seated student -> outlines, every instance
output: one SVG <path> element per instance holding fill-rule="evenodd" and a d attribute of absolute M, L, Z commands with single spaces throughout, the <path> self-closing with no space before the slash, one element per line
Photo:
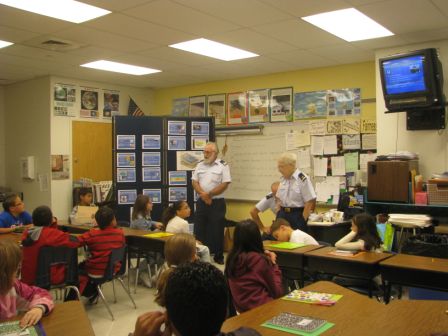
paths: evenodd
<path fill-rule="evenodd" d="M 307 245 L 319 245 L 317 241 L 310 235 L 298 229 L 294 230 L 291 227 L 289 223 L 286 219 L 282 218 L 277 218 L 274 222 L 271 227 L 271 233 L 276 240 L 283 242 L 288 242 Z"/>
<path fill-rule="evenodd" d="M 20 226 L 27 225 L 27 227 L 31 227 L 32 219 L 30 214 L 25 210 L 25 206 L 23 202 L 20 197 L 16 194 L 12 194 L 7 196 L 3 203 L 3 207 L 4 211 L 0 215 L 0 233 L 9 233 L 14 231 L 15 227 Z"/>
<path fill-rule="evenodd" d="M 279 297 L 283 294 L 281 271 L 275 263 L 276 259 L 276 255 L 272 252 L 264 250 L 263 245 L 257 224 L 251 220 L 245 220 L 236 225 L 234 233 L 234 244 L 226 260 L 225 273 L 229 283 L 236 310 L 240 312 L 247 311 Z"/>
<path fill-rule="evenodd" d="M 340 249 L 349 250 L 380 251 L 382 250 L 381 246 L 382 242 L 377 231 L 376 223 L 375 218 L 365 213 L 363 213 L 355 216 L 352 220 L 351 232 L 345 236 L 335 243 L 335 246 Z"/>
<path fill-rule="evenodd" d="M 46 290 L 26 284 L 17 279 L 17 274 L 20 266 L 22 254 L 20 248 L 15 241 L 6 239 L 0 241 L 0 320 L 12 318 L 21 312 L 26 311 L 25 315 L 21 318 L 20 323 L 21 328 L 34 325 L 39 322 L 42 316 L 51 312 L 54 306 L 53 300 L 50 295 Z"/>
<path fill-rule="evenodd" d="M 79 245 L 88 247 L 88 258 L 80 264 L 80 293 L 85 296 L 96 296 L 96 291 L 90 285 L 87 289 L 88 277 L 97 278 L 102 278 L 106 269 L 112 249 L 124 247 L 125 239 L 122 229 L 117 228 L 117 222 L 113 210 L 105 206 L 99 209 L 95 215 L 95 219 L 98 225 L 99 229 L 94 228 L 78 237 Z"/>
<path fill-rule="evenodd" d="M 166 227 L 166 232 L 175 233 L 190 233 L 189 228 L 189 223 L 184 219 L 190 217 L 191 211 L 190 207 L 186 201 L 177 201 L 168 207 L 164 209 L 162 216 L 162 222 Z M 197 249 L 197 253 L 201 261 L 207 262 L 211 261 L 209 248 L 201 243 L 197 241 L 196 243 Z"/>
<path fill-rule="evenodd" d="M 169 238 L 165 243 L 164 252 L 166 267 L 164 270 L 162 268 L 157 283 L 157 292 L 155 298 L 155 302 L 159 304 L 160 306 L 165 307 L 165 303 L 164 296 L 166 284 L 169 275 L 173 270 L 175 268 L 183 263 L 195 261 L 197 259 L 196 250 L 196 240 L 191 234 L 183 233 L 179 233 Z"/>
<path fill-rule="evenodd" d="M 166 312 L 155 311 L 143 314 L 137 319 L 133 336 L 152 336 L 159 335 L 194 336 L 261 336 L 258 332 L 249 328 L 240 328 L 230 333 L 226 334 L 219 332 L 226 318 L 227 308 L 227 290 L 226 281 L 221 271 L 209 263 L 193 262 L 183 264 L 175 268 L 168 277 L 165 293 Z M 164 331 L 162 331 L 162 325 L 164 325 Z"/>
<path fill-rule="evenodd" d="M 147 195 L 140 194 L 137 197 L 133 207 L 132 220 L 130 226 L 131 228 L 136 229 L 150 230 L 152 231 L 158 229 L 162 229 L 163 227 L 162 223 L 157 222 L 152 220 L 150 214 L 153 207 L 153 203 Z"/>
<path fill-rule="evenodd" d="M 21 273 L 21 279 L 25 284 L 34 285 L 37 271 L 37 264 L 40 248 L 44 246 L 63 246 L 75 248 L 79 245 L 77 238 L 59 230 L 55 225 L 54 218 L 51 209 L 46 206 L 38 206 L 33 212 L 32 217 L 34 225 L 32 228 L 25 230 L 22 236 L 23 253 L 23 257 Z M 63 279 L 64 273 L 64 268 L 55 266 L 51 268 L 53 282 L 58 284 L 58 281 Z"/>
<path fill-rule="evenodd" d="M 264 233 L 265 235 L 269 236 L 271 232 L 269 228 L 264 226 L 259 216 L 259 213 L 270 209 L 275 216 L 279 209 L 278 203 L 276 200 L 276 194 L 279 186 L 279 182 L 277 181 L 271 184 L 271 192 L 269 193 L 261 200 L 250 210 L 250 214 L 252 219 L 259 227 L 260 231 Z M 266 239 L 268 238 L 270 237 L 266 237 Z"/>
<path fill-rule="evenodd" d="M 69 221 L 72 225 L 74 222 L 75 218 L 78 211 L 78 206 L 93 206 L 95 205 L 91 202 L 93 201 L 93 196 L 92 189 L 87 187 L 84 187 L 79 189 L 78 199 L 76 203 L 78 204 L 73 207 L 73 208 L 71 213 L 69 217 Z"/>

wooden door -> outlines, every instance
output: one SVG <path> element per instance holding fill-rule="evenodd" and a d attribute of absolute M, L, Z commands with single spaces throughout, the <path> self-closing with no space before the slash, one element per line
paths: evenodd
<path fill-rule="evenodd" d="M 82 177 L 91 179 L 94 181 L 112 180 L 112 123 L 107 123 L 76 121 L 72 121 L 72 128 L 73 179 L 76 180 Z"/>

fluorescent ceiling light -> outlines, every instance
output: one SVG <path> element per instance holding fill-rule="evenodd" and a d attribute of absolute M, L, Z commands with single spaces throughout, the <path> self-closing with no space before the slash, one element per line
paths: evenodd
<path fill-rule="evenodd" d="M 370 39 L 394 35 L 393 33 L 356 9 L 352 8 L 323 13 L 305 17 L 302 17 L 302 19 L 324 30 L 349 42 Z"/>
<path fill-rule="evenodd" d="M 131 65 L 115 62 L 103 60 L 100 60 L 88 63 L 87 63 L 80 66 L 85 67 L 96 69 L 108 71 L 128 74 L 137 75 L 145 75 L 154 73 L 161 72 L 161 70 L 159 70 L 143 67 Z"/>
<path fill-rule="evenodd" d="M 11 45 L 13 44 L 12 42 L 8 42 L 6 41 L 0 40 L 0 49 Z"/>
<path fill-rule="evenodd" d="M 0 4 L 35 13 L 75 23 L 81 23 L 111 13 L 110 11 L 90 5 L 80 2 L 72 0 L 0 0 Z"/>
<path fill-rule="evenodd" d="M 226 61 L 229 61 L 254 57 L 259 56 L 259 55 L 240 49 L 233 47 L 220 43 L 206 39 L 201 38 L 193 40 L 170 45 L 170 47 L 206 56 Z"/>

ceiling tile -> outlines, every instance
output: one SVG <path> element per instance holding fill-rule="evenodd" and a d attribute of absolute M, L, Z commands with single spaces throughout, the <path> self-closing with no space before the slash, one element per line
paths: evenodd
<path fill-rule="evenodd" d="M 10 27 L 4 26 L 0 26 L 0 40 L 2 40 L 17 43 L 39 36 L 39 34 L 37 33 L 32 32 Z"/>
<path fill-rule="evenodd" d="M 123 10 L 135 7 L 139 5 L 151 2 L 152 0 L 125 0 L 127 1 L 119 0 L 83 0 L 82 2 L 98 7 L 109 10 L 114 12 Z"/>
<path fill-rule="evenodd" d="M 167 47 L 163 47 L 161 48 L 157 48 L 140 52 L 139 54 L 142 55 L 157 59 L 166 60 L 176 63 L 192 66 L 199 66 L 205 64 L 210 64 L 212 63 L 225 62 L 223 61 L 212 58 L 173 48 Z"/>
<path fill-rule="evenodd" d="M 240 26 L 227 21 L 201 12 L 167 0 L 158 0 L 148 4 L 124 11 L 124 13 L 144 20 L 169 27 L 200 36 L 206 30 L 210 33 L 218 33 L 236 29 L 240 27 Z"/>
<path fill-rule="evenodd" d="M 360 41 L 356 41 L 351 43 L 352 45 L 357 47 L 358 48 L 366 50 L 375 50 L 379 49 L 392 47 L 402 45 L 407 43 L 407 41 L 401 36 L 403 35 L 394 35 L 392 36 L 372 39 Z"/>
<path fill-rule="evenodd" d="M 265 24 L 271 22 L 281 21 L 293 18 L 291 14 L 278 10 L 271 6 L 257 0 L 224 0 L 173 0 L 176 2 L 183 5 L 222 19 L 233 22 L 238 25 L 247 27 L 255 25 Z"/>
<path fill-rule="evenodd" d="M 303 0 L 260 0 L 264 2 L 271 5 L 293 15 L 297 18 L 310 15 L 351 7 L 348 2 L 341 0 L 321 0 L 317 1 Z"/>
<path fill-rule="evenodd" d="M 432 0 L 432 2 L 447 18 L 448 16 L 448 1 L 444 0 Z"/>
<path fill-rule="evenodd" d="M 169 60 L 163 59 L 153 58 L 139 54 L 123 53 L 110 58 L 111 60 L 113 59 L 119 62 L 136 65 L 148 67 L 164 71 L 171 69 L 185 66 L 178 63 L 170 62 Z"/>
<path fill-rule="evenodd" d="M 111 14 L 86 23 L 85 25 L 102 31 L 105 31 L 119 35 L 150 42 L 159 45 L 168 45 L 196 38 L 197 36 L 156 24 L 145 21 L 122 14 Z"/>
<path fill-rule="evenodd" d="M 369 51 L 361 50 L 357 48 L 350 45 L 344 45 L 340 46 L 330 46 L 313 49 L 310 50 L 310 52 L 337 62 L 341 64 L 345 64 L 362 62 L 375 60 L 375 55 L 374 51 Z"/>
<path fill-rule="evenodd" d="M 324 67 L 331 65 L 335 63 L 334 61 L 324 56 L 320 56 L 313 53 L 309 51 L 303 50 L 296 50 L 288 52 L 281 53 L 269 54 L 268 57 L 274 59 L 282 61 L 292 65 L 297 69 L 311 68 Z"/>
<path fill-rule="evenodd" d="M 417 43 L 429 41 L 434 41 L 438 40 L 447 39 L 448 37 L 448 28 L 442 28 L 444 29 L 439 29 L 422 31 L 418 31 L 399 35 L 408 43 Z M 394 45 L 397 46 L 399 45 Z"/>

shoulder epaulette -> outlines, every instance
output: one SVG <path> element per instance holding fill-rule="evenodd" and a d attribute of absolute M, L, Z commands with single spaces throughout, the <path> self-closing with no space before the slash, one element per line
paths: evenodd
<path fill-rule="evenodd" d="M 220 163 L 224 165 L 227 165 L 227 162 L 223 160 L 220 160 Z"/>
<path fill-rule="evenodd" d="M 298 176 L 302 182 L 306 181 L 307 177 L 302 173 L 299 173 Z"/>
<path fill-rule="evenodd" d="M 270 193 L 265 196 L 267 198 L 265 199 L 270 199 L 274 196 L 272 192 Z"/>

